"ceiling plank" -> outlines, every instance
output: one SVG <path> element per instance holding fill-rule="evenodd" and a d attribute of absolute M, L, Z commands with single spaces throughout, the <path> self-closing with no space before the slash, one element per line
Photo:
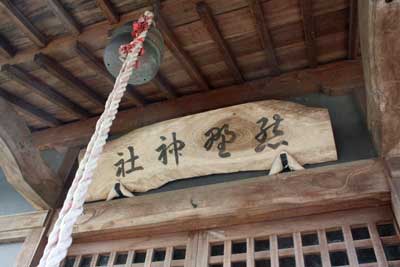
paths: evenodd
<path fill-rule="evenodd" d="M 76 42 L 75 50 L 80 57 L 85 63 L 90 68 L 102 76 L 112 85 L 114 85 L 115 79 L 108 71 L 105 67 L 103 63 L 92 53 L 88 47 L 80 42 Z M 127 97 L 134 101 L 136 106 L 142 107 L 146 105 L 146 102 L 142 95 L 140 95 L 132 85 L 127 85 Z"/>
<path fill-rule="evenodd" d="M 41 53 L 40 53 L 35 56 L 34 61 L 48 72 L 72 88 L 78 93 L 87 98 L 98 107 L 103 108 L 106 100 L 105 98 L 90 88 L 83 82 L 77 78 L 60 64 L 52 58 Z"/>
<path fill-rule="evenodd" d="M 301 70 L 287 73 L 274 77 L 257 80 L 238 85 L 229 86 L 215 90 L 193 94 L 166 101 L 150 104 L 143 108 L 134 108 L 120 111 L 114 121 L 110 134 L 121 134 L 143 126 L 162 121 L 210 110 L 248 102 L 269 99 L 281 99 L 313 93 L 324 92 L 334 95 L 350 94 L 354 88 L 364 87 L 361 64 L 357 61 L 344 61 L 319 66 L 318 68 Z M 41 149 L 62 146 L 69 146 L 86 145 L 92 134 L 98 117 L 81 122 L 71 123 L 58 127 L 35 132 L 33 138 L 36 145 Z"/>
<path fill-rule="evenodd" d="M 106 17 L 110 24 L 113 24 L 118 23 L 120 18 L 119 15 L 113 7 L 111 2 L 108 0 L 96 0 L 96 2 L 97 6 L 101 9 L 104 16 Z"/>
<path fill-rule="evenodd" d="M 301 11 L 301 15 L 303 23 L 303 27 L 305 40 L 306 51 L 309 64 L 309 66 L 313 68 L 318 65 L 317 52 L 316 38 L 315 23 L 313 15 L 312 6 L 312 0 L 299 0 L 300 7 Z"/>
<path fill-rule="evenodd" d="M 0 98 L 0 155 L 0 164 L 8 182 L 29 202 L 36 208 L 41 209 L 48 209 L 55 206 L 62 188 L 63 182 L 47 166 L 41 158 L 39 150 L 33 146 L 31 139 L 31 133 L 23 120 L 3 98 Z"/>
<path fill-rule="evenodd" d="M 348 59 L 356 59 L 358 55 L 359 40 L 358 23 L 358 0 L 350 0 L 349 17 L 349 28 L 348 49 Z"/>
<path fill-rule="evenodd" d="M 383 157 L 397 156 L 400 155 L 400 111 L 399 107 L 400 99 L 400 31 L 400 1 L 365 1 L 361 0 L 358 2 L 359 14 L 359 26 L 361 41 L 361 47 L 363 68 L 366 84 L 367 108 L 367 117 L 368 127 L 372 135 L 376 150 Z"/>
<path fill-rule="evenodd" d="M 231 50 L 228 45 L 224 39 L 212 14 L 211 10 L 205 2 L 200 2 L 196 4 L 196 9 L 199 16 L 204 25 L 207 29 L 210 35 L 216 44 L 221 53 L 226 64 L 232 74 L 234 78 L 237 83 L 242 83 L 245 81 L 241 73 L 235 58 Z"/>
<path fill-rule="evenodd" d="M 25 33 L 31 41 L 35 43 L 37 46 L 42 47 L 46 46 L 47 42 L 46 38 L 28 19 L 25 15 L 23 15 L 21 11 L 17 9 L 15 5 L 9 0 L 0 0 L 0 7 L 4 10 L 5 10 L 8 15 L 13 21 L 19 29 Z"/>
<path fill-rule="evenodd" d="M 160 73 L 157 73 L 156 77 L 152 80 L 152 83 L 161 91 L 165 94 L 168 99 L 173 99 L 177 97 L 178 95 L 176 92 L 166 80 Z"/>
<path fill-rule="evenodd" d="M 275 49 L 274 50 L 273 42 L 270 31 L 269 31 L 261 3 L 259 0 L 248 0 L 249 7 L 254 20 L 259 38 L 264 49 L 273 75 L 279 75 L 281 72 Z"/>
<path fill-rule="evenodd" d="M 5 73 L 10 79 L 14 80 L 24 86 L 33 90 L 38 94 L 44 98 L 55 104 L 60 106 L 64 109 L 80 118 L 86 118 L 92 116 L 89 112 L 73 102 L 61 94 L 56 91 L 55 89 L 41 81 L 27 72 L 16 66 L 10 65 L 3 65 L 1 68 L 1 72 Z"/>
<path fill-rule="evenodd" d="M 78 23 L 66 10 L 59 0 L 47 0 L 47 2 L 49 6 L 53 12 L 56 17 L 61 21 L 62 25 L 66 27 L 72 33 L 78 35 L 81 31 L 81 29 Z"/>
<path fill-rule="evenodd" d="M 50 114 L 43 110 L 38 108 L 22 99 L 12 94 L 1 88 L 0 89 L 0 97 L 2 97 L 8 101 L 9 102 L 23 110 L 31 115 L 35 117 L 44 123 L 50 126 L 56 126 L 61 125 L 61 122 Z"/>
<path fill-rule="evenodd" d="M 159 15 L 157 25 L 162 33 L 163 35 L 165 44 L 171 52 L 182 65 L 188 74 L 200 89 L 205 90 L 209 90 L 210 88 L 206 80 L 203 76 L 200 70 L 196 65 L 189 55 L 181 46 L 175 35 L 166 23 L 162 17 L 160 13 Z"/>
<path fill-rule="evenodd" d="M 14 56 L 16 52 L 15 48 L 10 44 L 6 38 L 0 35 L 0 54 L 4 56 L 5 57 L 10 58 Z"/>

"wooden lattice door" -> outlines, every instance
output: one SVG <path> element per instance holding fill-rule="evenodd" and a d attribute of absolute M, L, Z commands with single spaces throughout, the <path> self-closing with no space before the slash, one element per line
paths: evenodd
<path fill-rule="evenodd" d="M 400 238 L 390 207 L 379 207 L 364 209 L 352 210 L 259 223 L 241 225 L 204 231 L 163 235 L 155 237 L 73 244 L 69 252 L 69 256 L 64 263 L 64 267 L 123 267 L 261 267 L 286 267 L 375 266 L 400 266 Z"/>

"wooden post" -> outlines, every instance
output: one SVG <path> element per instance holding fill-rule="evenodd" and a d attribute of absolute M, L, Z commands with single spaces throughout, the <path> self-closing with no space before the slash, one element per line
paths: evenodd
<path fill-rule="evenodd" d="M 62 189 L 62 182 L 47 166 L 42 159 L 38 149 L 34 147 L 31 141 L 31 134 L 24 121 L 17 114 L 9 104 L 2 98 L 0 98 L 0 151 L 2 156 L 0 158 L 0 164 L 9 183 L 29 202 L 36 208 L 41 209 L 47 209 L 54 206 Z"/>

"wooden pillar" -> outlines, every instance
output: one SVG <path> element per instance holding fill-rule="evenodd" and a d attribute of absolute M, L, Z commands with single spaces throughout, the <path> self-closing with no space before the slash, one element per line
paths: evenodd
<path fill-rule="evenodd" d="M 62 189 L 63 182 L 51 171 L 43 161 L 37 148 L 33 146 L 31 139 L 31 134 L 24 121 L 17 114 L 13 109 L 11 105 L 7 103 L 4 99 L 0 97 L 0 165 L 5 175 L 7 180 L 22 196 L 36 208 L 41 209 L 48 209 L 54 206 Z"/>
<path fill-rule="evenodd" d="M 392 156 L 400 153 L 400 37 L 400 1 L 378 0 L 358 0 L 359 12 L 359 21 L 361 44 L 362 57 L 367 96 L 367 115 L 368 125 L 373 137 L 374 143 L 381 156 Z"/>

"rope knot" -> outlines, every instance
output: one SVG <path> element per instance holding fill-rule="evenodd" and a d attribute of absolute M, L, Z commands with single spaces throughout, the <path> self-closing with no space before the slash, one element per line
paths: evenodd
<path fill-rule="evenodd" d="M 135 48 L 139 43 L 143 43 L 144 39 L 143 35 L 148 31 L 151 26 L 152 21 L 154 16 L 153 13 L 149 12 L 146 11 L 143 16 L 139 17 L 139 19 L 138 20 L 133 22 L 132 25 L 132 30 L 131 35 L 133 39 L 130 43 L 126 44 L 120 46 L 119 50 L 120 60 L 123 62 L 126 58 Z M 144 50 L 143 46 L 140 50 L 138 55 L 141 56 L 144 54 Z M 134 68 L 138 68 L 138 61 L 137 60 L 134 64 Z"/>

